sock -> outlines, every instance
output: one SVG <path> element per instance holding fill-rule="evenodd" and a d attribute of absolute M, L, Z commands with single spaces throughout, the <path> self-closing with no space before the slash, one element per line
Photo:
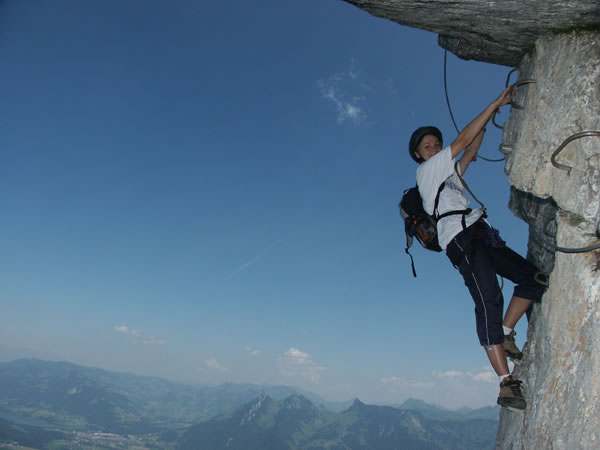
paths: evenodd
<path fill-rule="evenodd" d="M 502 375 L 498 376 L 500 382 L 501 384 L 503 380 L 504 381 L 505 378 L 510 376 L 510 374 L 504 374 L 506 375 Z"/>
<path fill-rule="evenodd" d="M 504 335 L 510 335 L 512 333 L 513 329 L 511 328 L 509 328 L 503 325 L 503 329 Z"/>

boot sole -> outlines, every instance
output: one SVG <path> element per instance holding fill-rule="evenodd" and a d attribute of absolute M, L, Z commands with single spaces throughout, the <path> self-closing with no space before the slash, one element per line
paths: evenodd
<path fill-rule="evenodd" d="M 527 405 L 526 401 L 522 398 L 522 403 L 517 401 L 516 403 L 515 401 L 509 402 L 511 401 L 506 401 L 505 403 L 498 400 L 496 403 L 502 407 L 514 412 L 522 412 L 526 409 Z M 511 400 L 515 400 L 514 398 Z M 523 406 L 521 407 L 518 406 Z"/>
<path fill-rule="evenodd" d="M 524 413 L 525 409 L 518 409 L 513 407 L 507 406 L 503 406 L 501 405 L 502 408 L 507 410 L 513 413 Z"/>

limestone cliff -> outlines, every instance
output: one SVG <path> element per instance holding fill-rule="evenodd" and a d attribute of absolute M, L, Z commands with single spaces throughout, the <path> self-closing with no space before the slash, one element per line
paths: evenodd
<path fill-rule="evenodd" d="M 563 250 L 584 248 L 598 243 L 598 225 L 600 221 L 600 33 L 572 33 L 538 39 L 535 51 L 525 57 L 519 67 L 521 79 L 535 79 L 535 83 L 518 88 L 516 100 L 524 109 L 512 109 L 509 121 L 505 126 L 503 139 L 507 155 L 506 172 L 512 187 L 511 209 L 530 224 L 529 255 L 547 270 L 552 270 L 551 281 L 541 306 L 535 313 L 529 330 L 525 361 L 516 373 L 525 382 L 529 406 L 524 415 L 502 413 L 497 442 L 498 448 L 553 448 L 557 449 L 600 448 L 600 357 L 597 350 L 600 346 L 600 250 L 577 253 L 554 252 L 555 245 Z M 571 136 L 584 131 L 598 131 L 597 135 L 584 136 L 569 143 L 555 158 L 558 167 L 552 164 L 551 155 Z"/>
<path fill-rule="evenodd" d="M 411 1 L 380 1 L 346 0 L 372 13 L 407 25 L 441 33 L 439 44 L 462 57 L 519 67 L 514 79 L 535 81 L 517 87 L 510 118 L 504 126 L 502 151 L 506 159 L 505 169 L 511 188 L 510 210 L 530 224 L 528 256 L 543 270 L 551 272 L 550 283 L 542 304 L 531 315 L 523 364 L 515 371 L 524 382 L 528 406 L 523 414 L 502 411 L 497 438 L 497 449 L 561 449 L 600 448 L 600 274 L 599 226 L 600 216 L 600 5 L 598 1 L 507 1 L 501 2 L 469 0 L 453 2 L 431 0 Z M 568 32 L 563 30 L 576 25 L 584 30 Z M 590 251 L 571 253 L 589 247 Z"/>
<path fill-rule="evenodd" d="M 571 29 L 589 29 L 600 30 L 600 2 L 596 0 L 462 0 L 455 1 L 441 0 L 344 0 L 374 15 L 394 21 L 400 24 L 438 33 L 440 46 L 447 49 L 463 59 L 469 59 L 516 67 L 525 53 L 531 49 L 539 38 L 553 32 Z"/>

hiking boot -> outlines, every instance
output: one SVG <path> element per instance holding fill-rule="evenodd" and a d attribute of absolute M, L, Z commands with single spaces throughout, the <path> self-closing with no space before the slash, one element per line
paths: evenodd
<path fill-rule="evenodd" d="M 506 353 L 507 357 L 511 359 L 512 362 L 516 364 L 520 364 L 523 354 L 516 345 L 514 337 L 517 333 L 513 330 L 509 335 L 504 335 L 503 347 Z"/>
<path fill-rule="evenodd" d="M 497 400 L 497 404 L 510 410 L 519 412 L 526 408 L 526 402 L 522 394 L 520 386 L 523 383 L 514 376 L 507 376 L 500 384 L 500 392 Z"/>

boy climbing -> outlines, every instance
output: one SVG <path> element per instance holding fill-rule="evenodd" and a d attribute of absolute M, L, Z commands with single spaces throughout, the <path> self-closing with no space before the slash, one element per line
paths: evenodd
<path fill-rule="evenodd" d="M 491 364 L 500 380 L 500 391 L 497 403 L 506 408 L 522 410 L 527 406 L 520 388 L 522 382 L 510 374 L 507 362 L 507 355 L 517 364 L 523 356 L 514 340 L 514 326 L 533 302 L 540 302 L 545 288 L 534 279 L 538 269 L 531 263 L 506 246 L 495 229 L 491 227 L 485 218 L 485 211 L 477 208 L 471 209 L 468 198 L 463 194 L 461 179 L 476 155 L 485 134 L 485 126 L 497 109 L 511 102 L 514 91 L 513 87 L 509 87 L 482 112 L 469 123 L 449 146 L 442 148 L 442 134 L 436 127 L 430 126 L 421 127 L 414 131 L 409 142 L 409 155 L 420 165 L 417 169 L 417 183 L 425 211 L 431 215 L 442 215 L 450 211 L 465 210 L 460 214 L 447 215 L 437 221 L 439 245 L 446 253 L 454 267 L 458 269 L 475 303 L 476 328 L 480 343 L 484 348 Z M 496 274 L 515 282 L 514 293 L 503 319 L 503 297 Z M 455 160 L 464 149 L 463 156 Z M 437 193 L 443 183 L 443 189 Z"/>

